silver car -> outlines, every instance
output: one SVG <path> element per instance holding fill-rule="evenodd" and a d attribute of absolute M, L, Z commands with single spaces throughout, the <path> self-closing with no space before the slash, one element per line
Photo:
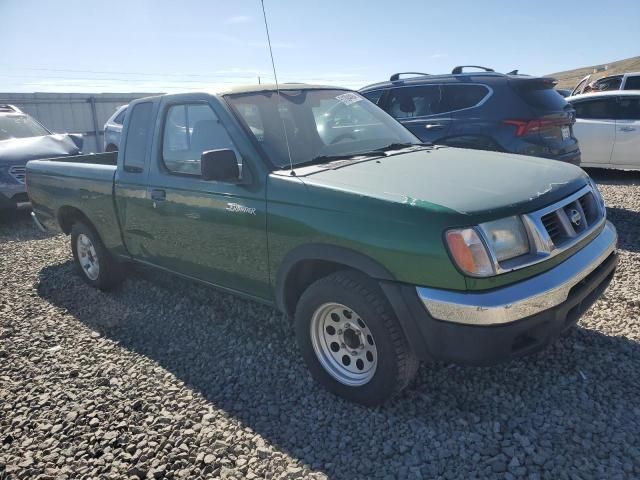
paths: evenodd
<path fill-rule="evenodd" d="M 590 167 L 630 170 L 640 170 L 640 91 L 624 90 L 613 90 L 572 96 L 566 99 L 576 111 L 576 122 L 573 127 L 574 133 L 578 139 L 582 155 L 581 167 Z"/>
<path fill-rule="evenodd" d="M 120 106 L 107 121 L 104 126 L 104 152 L 118 151 L 123 123 L 127 107 L 127 105 Z"/>

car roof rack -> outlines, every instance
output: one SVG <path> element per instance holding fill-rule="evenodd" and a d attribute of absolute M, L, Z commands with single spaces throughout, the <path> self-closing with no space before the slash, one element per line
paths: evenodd
<path fill-rule="evenodd" d="M 417 72 L 398 72 L 400 73 L 395 73 L 390 77 L 390 81 L 395 81 L 399 80 L 401 74 L 402 75 L 410 75 L 408 74 L 415 75 L 420 75 L 422 76 L 431 75 L 427 73 Z"/>
<path fill-rule="evenodd" d="M 455 75 L 456 74 L 462 74 L 464 68 L 475 68 L 483 70 L 486 72 L 496 72 L 493 69 L 481 66 L 475 65 L 464 65 L 462 66 L 457 66 L 453 69 L 451 73 Z"/>
<path fill-rule="evenodd" d="M 22 113 L 21 110 L 14 106 L 9 104 L 0 104 L 0 112 Z"/>

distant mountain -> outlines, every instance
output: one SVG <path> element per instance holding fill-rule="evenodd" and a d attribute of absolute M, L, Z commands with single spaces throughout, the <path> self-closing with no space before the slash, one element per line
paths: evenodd
<path fill-rule="evenodd" d="M 599 65 L 589 66 L 546 75 L 558 79 L 558 88 L 567 88 L 571 89 L 584 77 L 589 74 L 592 74 L 590 81 L 606 76 L 616 74 L 620 74 L 628 72 L 636 72 L 640 71 L 640 56 L 630 58 Z"/>

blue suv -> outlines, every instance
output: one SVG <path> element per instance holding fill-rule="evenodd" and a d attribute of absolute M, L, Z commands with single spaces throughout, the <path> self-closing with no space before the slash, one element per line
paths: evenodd
<path fill-rule="evenodd" d="M 460 66 L 454 68 L 451 74 L 432 75 L 414 72 L 396 73 L 387 81 L 361 88 L 360 93 L 393 116 L 423 141 L 465 148 L 490 150 L 542 157 L 580 164 L 580 152 L 577 140 L 574 136 L 575 111 L 554 88 L 557 82 L 553 78 L 522 75 L 515 71 L 506 74 L 498 73 L 489 68 L 474 66 Z M 465 68 L 474 68 L 482 71 L 465 72 Z M 403 74 L 411 77 L 402 79 Z"/>

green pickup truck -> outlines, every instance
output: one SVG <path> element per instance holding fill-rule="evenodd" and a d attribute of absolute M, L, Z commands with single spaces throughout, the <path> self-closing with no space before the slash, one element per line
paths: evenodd
<path fill-rule="evenodd" d="M 329 87 L 289 84 L 279 88 L 262 85 L 214 94 L 180 94 L 144 98 L 131 103 L 124 122 L 121 150 L 117 153 L 32 161 L 27 164 L 27 184 L 35 222 L 42 228 L 57 228 L 70 235 L 74 259 L 83 278 L 96 288 L 109 289 L 119 283 L 129 262 L 149 265 L 279 307 L 292 321 L 299 348 L 314 378 L 335 394 L 369 405 L 379 404 L 406 386 L 416 372 L 418 362 L 438 360 L 473 365 L 487 365 L 537 351 L 571 327 L 608 286 L 617 265 L 615 228 L 606 220 L 604 203 L 594 182 L 579 167 L 545 159 L 423 144 L 390 116 L 355 92 Z"/>

